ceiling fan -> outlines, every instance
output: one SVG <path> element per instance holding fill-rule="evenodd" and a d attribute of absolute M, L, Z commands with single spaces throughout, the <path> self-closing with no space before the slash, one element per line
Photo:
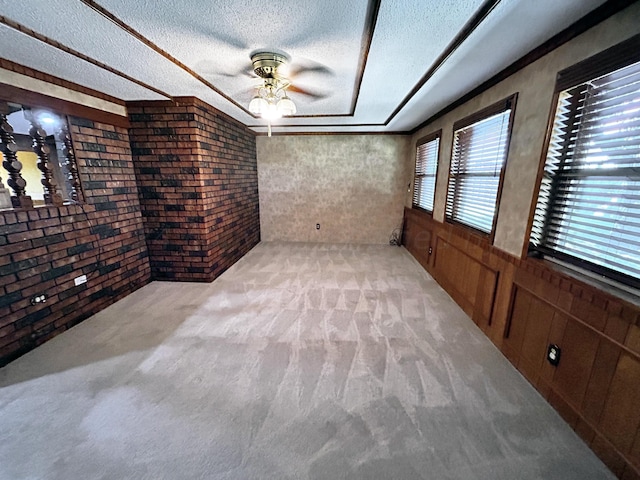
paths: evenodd
<path fill-rule="evenodd" d="M 297 111 L 296 104 L 288 97 L 287 92 L 294 92 L 317 98 L 325 98 L 325 94 L 310 91 L 293 85 L 288 75 L 292 76 L 307 72 L 331 73 L 330 69 L 320 64 L 306 67 L 300 66 L 294 69 L 289 67 L 290 57 L 283 52 L 270 50 L 256 50 L 250 56 L 254 72 L 262 81 L 256 88 L 256 93 L 249 103 L 249 111 L 253 114 L 261 117 L 267 120 L 268 130 L 268 135 L 271 136 L 271 122 L 283 116 L 293 116 Z M 287 69 L 287 77 L 280 69 Z"/>

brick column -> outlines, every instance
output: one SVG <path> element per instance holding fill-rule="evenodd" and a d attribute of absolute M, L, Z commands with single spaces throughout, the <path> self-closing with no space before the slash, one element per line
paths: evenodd
<path fill-rule="evenodd" d="M 185 97 L 172 101 L 152 101 L 129 103 L 128 107 L 131 124 L 130 135 L 153 278 L 187 281 L 212 281 L 254 246 L 260 240 L 255 135 L 243 125 L 195 98 Z"/>

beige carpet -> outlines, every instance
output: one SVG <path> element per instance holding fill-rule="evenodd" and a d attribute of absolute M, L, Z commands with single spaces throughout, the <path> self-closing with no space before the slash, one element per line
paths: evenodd
<path fill-rule="evenodd" d="M 614 477 L 402 247 L 261 243 L 213 284 L 153 283 L 0 370 L 0 479 L 6 479 L 482 479 L 602 479 Z"/>

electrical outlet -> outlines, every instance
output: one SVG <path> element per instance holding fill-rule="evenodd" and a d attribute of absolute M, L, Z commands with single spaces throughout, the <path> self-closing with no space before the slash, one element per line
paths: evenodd
<path fill-rule="evenodd" d="M 319 230 L 320 229 L 320 225 L 318 222 L 316 225 L 316 230 Z"/>
<path fill-rule="evenodd" d="M 556 367 L 559 363 L 561 354 L 561 350 L 559 346 L 555 344 L 550 344 L 548 348 L 547 355 L 547 359 L 550 364 Z"/>
<path fill-rule="evenodd" d="M 33 297 L 31 300 L 31 304 L 34 305 L 42 303 L 45 303 L 48 297 L 49 296 L 45 293 L 43 293 Z"/>
<path fill-rule="evenodd" d="M 87 282 L 87 278 L 86 275 L 82 275 L 75 278 L 74 281 L 75 286 L 78 286 Z"/>

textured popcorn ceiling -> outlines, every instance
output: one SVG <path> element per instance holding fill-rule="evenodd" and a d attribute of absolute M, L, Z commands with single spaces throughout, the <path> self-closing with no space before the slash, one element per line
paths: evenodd
<path fill-rule="evenodd" d="M 250 51 L 261 48 L 275 48 L 289 53 L 293 67 L 322 65 L 333 73 L 309 72 L 296 77 L 294 85 L 327 95 L 319 100 L 291 92 L 298 107 L 298 117 L 279 120 L 275 132 L 405 131 L 413 128 L 599 5 L 604 0 L 502 0 L 413 97 L 409 94 L 483 4 L 482 0 L 381 0 L 372 37 L 367 36 L 368 19 L 376 1 L 310 0 L 282 1 L 246 0 L 166 0 L 100 0 L 96 3 L 186 67 L 182 68 L 80 0 L 1 0 L 0 15 L 117 70 L 143 84 L 133 82 L 5 25 L 0 25 L 0 57 L 61 77 L 125 100 L 154 99 L 185 95 L 196 96 L 262 133 L 264 122 L 245 111 L 257 81 L 250 76 Z M 360 70 L 367 60 L 363 76 Z"/>

